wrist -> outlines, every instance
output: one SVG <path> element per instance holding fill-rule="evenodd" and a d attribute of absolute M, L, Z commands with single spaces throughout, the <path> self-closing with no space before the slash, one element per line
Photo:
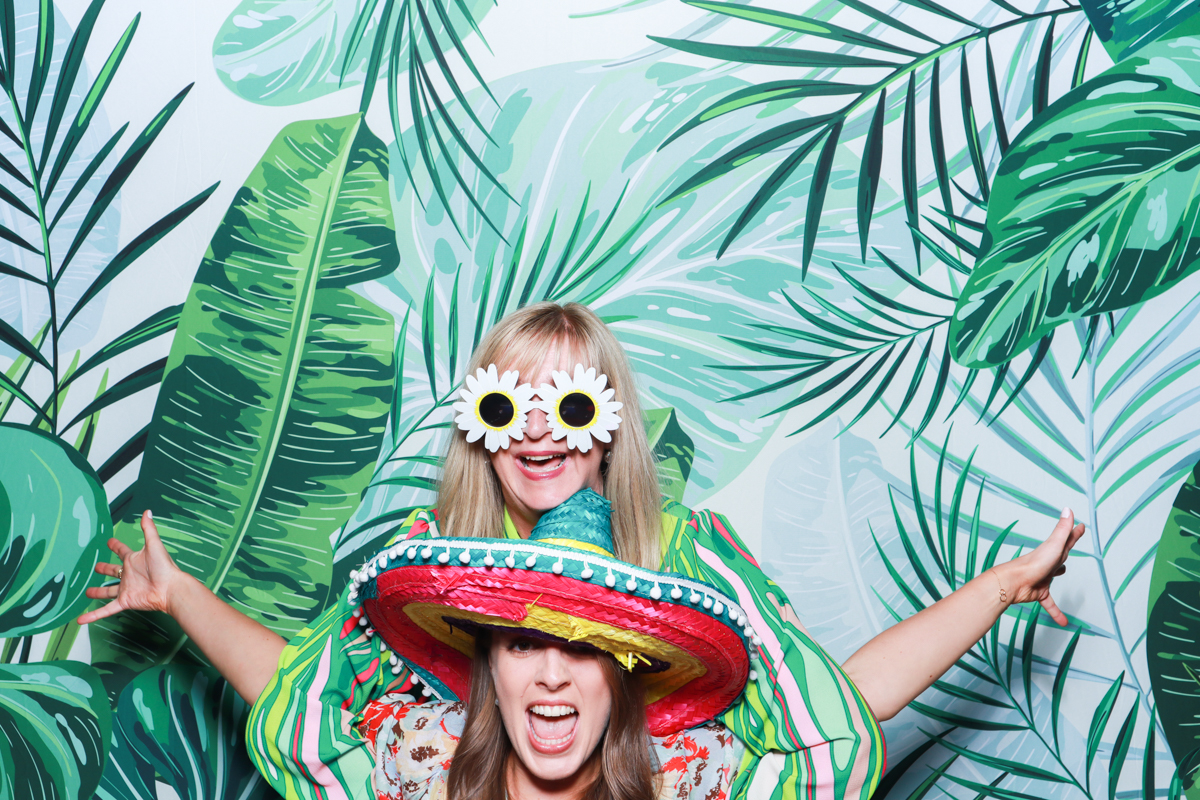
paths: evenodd
<path fill-rule="evenodd" d="M 177 621 L 181 621 L 181 614 L 186 614 L 188 608 L 193 608 L 197 606 L 197 595 L 208 590 L 198 579 L 181 570 L 177 570 L 169 584 L 164 611 Z"/>

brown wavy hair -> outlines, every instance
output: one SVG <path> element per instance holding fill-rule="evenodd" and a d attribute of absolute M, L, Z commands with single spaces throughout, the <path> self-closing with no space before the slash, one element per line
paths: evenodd
<path fill-rule="evenodd" d="M 549 301 L 530 305 L 507 315 L 486 334 L 472 356 L 466 375 L 494 363 L 500 370 L 517 369 L 523 382 L 535 374 L 551 350 L 564 347 L 571 355 L 607 376 L 616 401 L 623 403 L 620 426 L 608 447 L 613 457 L 602 473 L 604 481 L 603 495 L 612 502 L 612 525 L 615 555 L 620 560 L 657 570 L 661 564 L 660 542 L 662 536 L 661 497 L 656 464 L 645 431 L 634 376 L 621 345 L 602 320 L 587 307 L 573 302 L 562 306 Z M 504 503 L 499 482 L 483 444 L 468 444 L 464 431 L 455 430 L 447 450 L 438 496 L 440 534 L 447 537 L 502 536 Z"/>
<path fill-rule="evenodd" d="M 595 752 L 584 765 L 598 758 L 599 766 L 595 780 L 582 794 L 580 800 L 655 800 L 658 767 L 651 752 L 642 684 L 638 678 L 621 667 L 612 655 L 598 651 L 597 655 L 613 699 L 609 724 Z M 492 637 L 490 631 L 481 631 L 476 638 L 465 727 L 447 775 L 448 800 L 507 800 L 507 764 L 514 750 L 502 720 L 489 662 Z"/>

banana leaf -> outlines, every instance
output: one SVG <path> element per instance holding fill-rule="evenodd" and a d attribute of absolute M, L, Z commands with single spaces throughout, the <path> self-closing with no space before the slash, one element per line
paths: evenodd
<path fill-rule="evenodd" d="M 148 435 L 128 518 L 118 525 L 117 536 L 136 548 L 143 541 L 132 514 L 151 508 L 166 546 L 179 565 L 231 604 L 287 638 L 296 633 L 325 604 L 332 566 L 330 538 L 356 508 L 378 455 L 390 406 L 394 376 L 392 316 L 347 288 L 352 284 L 386 275 L 399 264 L 388 191 L 387 149 L 357 114 L 333 119 L 296 122 L 284 127 L 235 197 L 200 266 L 181 315 Z M 92 627 L 93 663 L 118 662 L 141 668 L 168 661 L 188 642 L 179 627 L 162 615 L 121 614 Z"/>
<path fill-rule="evenodd" d="M 1194 16 L 1174 32 L 1176 38 L 1155 43 L 1065 95 L 1026 129 L 1003 157 L 992 190 L 981 256 L 960 296 L 950 329 L 952 357 L 966 367 L 1002 365 L 1065 322 L 1126 308 L 1163 293 L 1197 270 L 1197 217 L 1200 213 L 1200 197 L 1193 188 L 1200 177 L 1200 39 L 1200 17 Z"/>

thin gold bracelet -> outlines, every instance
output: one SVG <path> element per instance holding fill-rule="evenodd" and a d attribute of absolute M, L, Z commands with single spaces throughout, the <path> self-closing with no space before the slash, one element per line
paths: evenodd
<path fill-rule="evenodd" d="M 1008 598 L 1007 593 L 999 577 L 998 573 L 996 573 L 994 567 L 988 571 L 991 571 L 996 579 L 999 587 L 999 599 L 1004 604 L 1008 604 Z"/>

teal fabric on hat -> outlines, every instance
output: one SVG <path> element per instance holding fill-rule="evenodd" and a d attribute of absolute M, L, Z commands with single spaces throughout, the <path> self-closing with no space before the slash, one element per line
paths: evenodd
<path fill-rule="evenodd" d="M 611 503 L 592 489 L 584 488 L 553 509 L 543 514 L 530 533 L 529 542 L 548 539 L 577 541 L 602 549 L 611 555 L 614 551 L 611 529 Z"/>

